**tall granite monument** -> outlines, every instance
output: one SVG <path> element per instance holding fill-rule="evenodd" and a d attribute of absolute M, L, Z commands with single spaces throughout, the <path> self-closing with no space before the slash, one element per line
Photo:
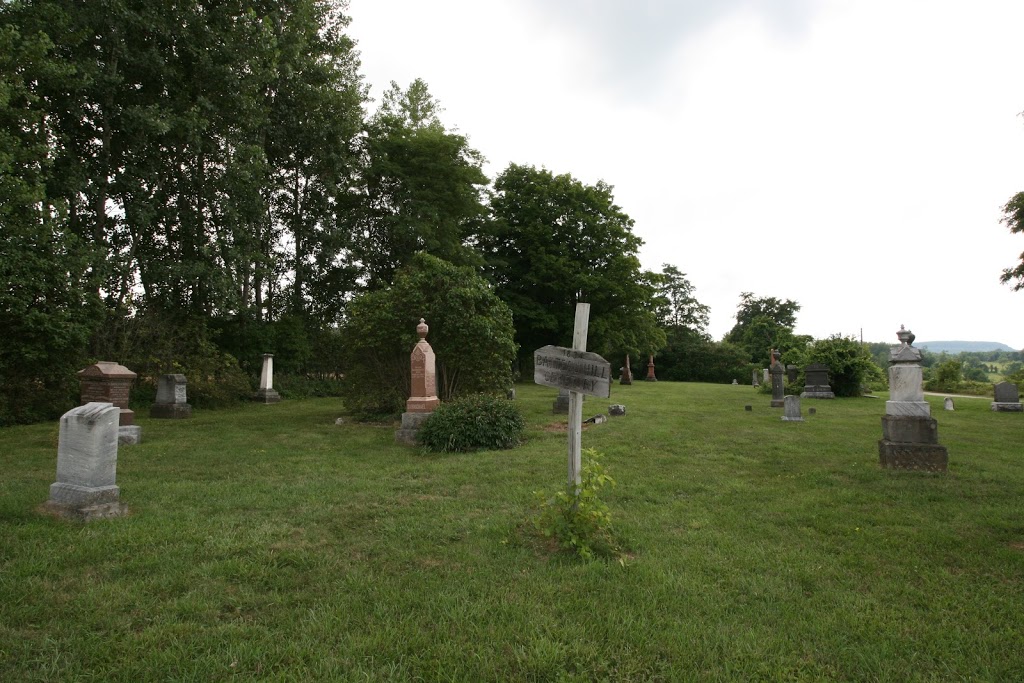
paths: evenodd
<path fill-rule="evenodd" d="M 890 349 L 889 381 L 890 399 L 886 403 L 886 413 L 882 418 L 883 438 L 878 442 L 880 463 L 884 468 L 943 472 L 947 470 L 948 460 L 948 450 L 938 443 L 937 421 L 930 416 L 930 406 L 924 399 L 922 382 L 923 370 L 920 364 L 921 352 L 912 346 L 915 335 L 902 326 L 897 334 L 901 344 Z"/>
<path fill-rule="evenodd" d="M 653 359 L 653 354 L 650 354 L 647 369 L 647 376 L 645 377 L 645 381 L 657 381 L 655 374 L 655 365 Z"/>
<path fill-rule="evenodd" d="M 273 389 L 273 354 L 263 354 L 263 363 L 261 371 L 260 387 L 254 398 L 255 401 L 267 404 L 279 402 L 281 398 L 278 392 Z"/>
<path fill-rule="evenodd" d="M 620 385 L 632 385 L 632 377 L 629 354 L 627 354 L 625 358 L 625 364 L 622 368 L 620 374 Z"/>
<path fill-rule="evenodd" d="M 770 369 L 772 394 L 771 407 L 784 407 L 785 402 L 784 389 L 784 369 L 782 363 L 774 363 Z"/>
<path fill-rule="evenodd" d="M 406 409 L 401 418 L 401 426 L 395 433 L 396 442 L 411 445 L 416 445 L 416 433 L 422 424 L 439 405 L 440 401 L 436 394 L 436 361 L 434 352 L 425 338 L 430 329 L 422 317 L 416 329 L 420 338 L 411 353 L 411 388 L 410 397 L 407 401 Z"/>

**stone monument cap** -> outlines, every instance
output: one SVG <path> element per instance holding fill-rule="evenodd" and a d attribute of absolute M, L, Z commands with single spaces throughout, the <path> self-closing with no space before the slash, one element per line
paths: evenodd
<path fill-rule="evenodd" d="M 105 361 L 100 361 L 77 372 L 80 377 L 87 378 L 110 379 L 135 379 L 138 374 L 115 362 Z"/>
<path fill-rule="evenodd" d="M 416 328 L 416 330 L 420 338 L 424 340 L 429 330 L 429 326 L 425 322 L 425 318 L 420 318 L 419 323 Z"/>

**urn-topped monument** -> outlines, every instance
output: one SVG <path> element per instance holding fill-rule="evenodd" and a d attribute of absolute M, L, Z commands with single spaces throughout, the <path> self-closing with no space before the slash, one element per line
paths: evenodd
<path fill-rule="evenodd" d="M 406 412 L 402 414 L 401 428 L 395 432 L 396 440 L 402 443 L 416 444 L 416 432 L 429 415 L 438 407 L 440 401 L 436 394 L 436 371 L 435 354 L 426 339 L 429 328 L 422 317 L 416 329 L 420 338 L 411 352 L 411 386 L 410 397 L 407 401 Z"/>
<path fill-rule="evenodd" d="M 923 395 L 923 370 L 920 364 L 921 352 L 912 346 L 914 334 L 902 326 L 897 336 L 901 343 L 890 350 L 889 384 L 890 398 L 886 403 L 886 414 L 882 417 L 883 439 L 879 441 L 879 452 L 880 464 L 885 468 L 938 471 L 947 471 L 948 453 L 946 448 L 938 443 L 937 421 L 930 416 L 930 407 Z"/>

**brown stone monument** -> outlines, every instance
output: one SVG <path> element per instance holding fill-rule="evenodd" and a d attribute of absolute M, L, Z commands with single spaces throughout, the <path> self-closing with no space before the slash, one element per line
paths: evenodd
<path fill-rule="evenodd" d="M 83 405 L 94 402 L 110 403 L 119 408 L 119 426 L 118 437 L 119 443 L 126 444 L 140 443 L 142 429 L 134 424 L 134 413 L 129 407 L 129 396 L 131 385 L 137 377 L 136 373 L 115 362 L 101 361 L 82 370 L 77 373 L 80 379 L 80 400 Z"/>
<path fill-rule="evenodd" d="M 625 364 L 622 369 L 620 375 L 620 385 L 631 385 L 632 381 L 632 377 L 630 363 L 630 358 L 627 353 L 625 360 Z"/>
<path fill-rule="evenodd" d="M 395 437 L 398 442 L 412 445 L 416 444 L 416 432 L 429 415 L 436 409 L 440 402 L 436 394 L 436 373 L 434 352 L 425 338 L 429 329 L 422 317 L 416 329 L 420 339 L 411 351 L 411 392 L 406 407 L 406 412 L 402 414 L 401 428 L 396 430 Z"/>
<path fill-rule="evenodd" d="M 648 370 L 647 375 L 644 381 L 657 381 L 655 374 L 655 367 L 653 359 L 653 354 L 649 355 Z"/>

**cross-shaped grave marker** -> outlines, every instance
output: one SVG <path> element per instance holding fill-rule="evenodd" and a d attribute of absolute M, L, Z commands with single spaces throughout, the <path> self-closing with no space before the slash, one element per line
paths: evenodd
<path fill-rule="evenodd" d="M 568 439 L 568 482 L 578 488 L 581 482 L 581 442 L 583 395 L 590 395 L 603 398 L 610 397 L 610 363 L 598 354 L 586 352 L 590 303 L 577 303 L 576 307 L 572 349 L 550 345 L 537 350 L 534 355 L 535 384 L 569 390 Z"/>

